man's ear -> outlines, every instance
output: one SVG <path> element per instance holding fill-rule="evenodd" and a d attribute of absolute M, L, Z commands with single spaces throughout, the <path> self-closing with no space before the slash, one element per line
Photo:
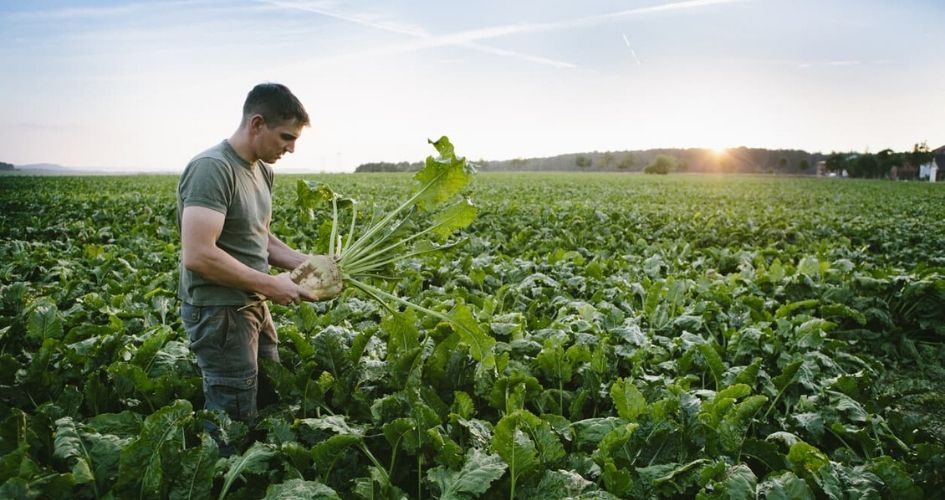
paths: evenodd
<path fill-rule="evenodd" d="M 255 114 L 250 117 L 249 122 L 249 127 L 252 132 L 259 132 L 262 128 L 266 124 L 263 116 L 259 114 Z"/>

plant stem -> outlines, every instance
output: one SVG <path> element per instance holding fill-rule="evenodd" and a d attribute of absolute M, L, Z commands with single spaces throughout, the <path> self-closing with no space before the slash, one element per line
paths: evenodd
<path fill-rule="evenodd" d="M 357 203 L 352 202 L 351 208 L 352 208 L 351 222 L 349 231 L 348 236 L 342 249 L 341 250 L 342 254 L 346 253 L 351 244 L 352 243 L 356 225 L 357 213 Z"/>
<path fill-rule="evenodd" d="M 447 170 L 445 170 L 430 180 L 430 181 L 393 211 L 389 213 L 380 221 L 365 232 L 353 245 L 352 251 L 356 251 L 367 241 L 368 241 L 393 219 L 399 213 L 411 205 L 417 200 L 439 180 L 442 176 L 446 174 Z M 343 259 L 348 254 L 344 254 L 341 259 Z"/>
<path fill-rule="evenodd" d="M 373 261 L 361 260 L 353 264 L 346 265 L 342 264 L 344 270 L 350 275 L 360 276 L 366 272 L 378 269 L 390 264 L 417 256 L 444 250 L 451 248 L 460 242 L 411 252 L 386 258 L 382 260 L 379 258 Z"/>
<path fill-rule="evenodd" d="M 359 255 L 351 259 L 353 264 L 356 264 L 361 261 L 373 259 L 379 256 L 387 255 L 392 250 L 406 243 L 426 234 L 431 232 L 444 224 L 443 222 L 432 226 L 408 237 L 402 239 L 380 250 L 375 251 L 369 255 L 363 258 Z M 372 244 L 373 247 L 386 240 L 384 239 L 379 239 Z M 408 219 L 405 218 L 404 221 Z M 345 262 L 350 262 L 346 260 Z"/>
<path fill-rule="evenodd" d="M 763 416 L 762 420 L 767 420 L 767 417 L 781 397 L 787 388 L 790 384 L 789 382 L 785 387 L 780 390 Z"/>
<path fill-rule="evenodd" d="M 331 256 L 336 255 L 335 247 L 337 231 L 338 221 L 337 198 L 333 196 L 332 201 L 332 224 L 330 236 L 329 240 L 328 255 Z"/>
<path fill-rule="evenodd" d="M 356 241 L 352 247 L 348 252 L 341 256 L 341 262 L 346 265 L 350 263 L 360 261 L 366 253 L 370 252 L 390 238 L 409 220 L 413 212 L 411 211 L 405 216 L 390 227 L 382 234 L 371 240 L 360 244 Z"/>

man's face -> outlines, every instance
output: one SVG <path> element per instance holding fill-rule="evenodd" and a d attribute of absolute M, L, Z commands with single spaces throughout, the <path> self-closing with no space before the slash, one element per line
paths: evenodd
<path fill-rule="evenodd" d="M 293 119 L 278 124 L 272 125 L 264 123 L 259 127 L 257 136 L 256 151 L 258 158 L 267 163 L 274 163 L 284 155 L 282 154 L 294 152 L 295 142 L 300 135 L 303 127 L 298 121 Z"/>

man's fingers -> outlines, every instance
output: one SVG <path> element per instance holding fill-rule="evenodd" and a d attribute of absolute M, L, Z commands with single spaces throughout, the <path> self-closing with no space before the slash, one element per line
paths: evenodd
<path fill-rule="evenodd" d="M 311 302 L 318 301 L 319 297 L 314 293 L 310 291 L 304 287 L 299 287 L 299 296 L 301 300 L 309 301 Z"/>

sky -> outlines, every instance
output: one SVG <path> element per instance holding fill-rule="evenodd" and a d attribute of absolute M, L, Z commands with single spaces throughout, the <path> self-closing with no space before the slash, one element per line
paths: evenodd
<path fill-rule="evenodd" d="M 291 153 L 275 164 L 277 171 L 351 172 L 360 163 L 420 161 L 433 151 L 426 140 L 448 135 L 459 154 L 474 160 L 500 160 L 594 151 L 615 151 L 670 147 L 753 147 L 803 149 L 811 152 L 905 150 L 924 140 L 934 149 L 945 144 L 945 0 L 503 0 L 467 1 L 342 0 L 32 1 L 0 0 L 0 161 L 17 164 L 49 162 L 72 167 L 142 171 L 181 171 L 193 155 L 230 136 L 238 125 L 245 95 L 257 82 L 283 82 L 301 99 L 312 119 Z"/>

